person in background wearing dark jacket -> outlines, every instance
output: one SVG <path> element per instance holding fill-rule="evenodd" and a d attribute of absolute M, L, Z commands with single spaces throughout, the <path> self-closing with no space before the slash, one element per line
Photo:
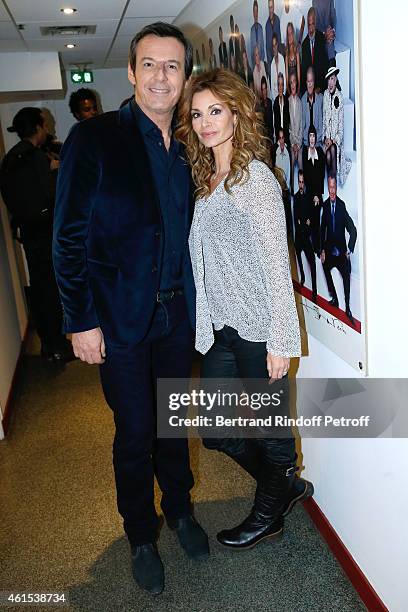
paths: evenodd
<path fill-rule="evenodd" d="M 229 64 L 227 47 L 226 44 L 223 39 L 223 31 L 221 25 L 219 28 L 219 42 L 220 40 L 219 49 L 219 66 L 228 69 Z"/>
<path fill-rule="evenodd" d="M 99 114 L 96 95 L 91 89 L 85 88 L 80 88 L 71 94 L 69 101 L 69 106 L 72 113 L 77 121 L 80 121 L 94 117 Z"/>
<path fill-rule="evenodd" d="M 41 356 L 47 360 L 60 363 L 74 358 L 70 343 L 62 333 L 62 309 L 52 263 L 52 229 L 55 200 L 56 178 L 59 162 L 54 159 L 50 160 L 41 147 L 46 145 L 48 130 L 41 109 L 33 107 L 24 107 L 17 113 L 8 131 L 17 133 L 21 141 L 10 150 L 3 159 L 0 172 L 0 185 L 2 196 L 11 216 L 14 233 L 23 244 L 30 278 L 30 304 L 36 329 L 41 341 Z"/>
<path fill-rule="evenodd" d="M 290 121 L 289 104 L 287 99 L 284 94 L 284 77 L 282 73 L 279 73 L 277 81 L 278 89 L 278 94 L 275 99 L 273 105 L 275 135 L 276 143 L 279 138 L 279 129 L 282 128 L 284 132 L 285 139 L 285 143 L 290 143 L 290 138 L 289 131 Z"/>
<path fill-rule="evenodd" d="M 324 190 L 325 162 L 325 157 L 321 147 L 316 146 L 317 134 L 315 127 L 311 124 L 308 130 L 308 139 L 309 145 L 304 151 L 303 165 L 306 188 L 312 208 L 311 221 L 312 240 L 315 253 L 320 256 L 320 214 L 322 206 L 322 198 Z"/>
<path fill-rule="evenodd" d="M 173 440 L 157 436 L 156 425 L 157 410 L 156 389 L 159 378 L 189 379 L 192 365 L 195 291 L 187 244 L 193 207 L 190 171 L 184 159 L 180 142 L 175 139 L 173 115 L 186 81 L 193 71 L 192 47 L 180 30 L 169 24 L 158 22 L 144 27 L 130 44 L 128 77 L 135 89 L 135 98 L 121 109 L 75 125 L 63 147 L 58 186 L 54 233 L 54 262 L 64 308 L 65 328 L 73 333 L 72 340 L 75 352 L 84 362 L 100 364 L 101 380 L 106 400 L 113 412 L 116 428 L 113 452 L 118 507 L 130 545 L 133 576 L 140 587 L 156 595 L 164 589 L 164 568 L 156 545 L 159 522 L 154 503 L 154 475 L 163 493 L 161 504 L 168 526 L 176 532 L 181 545 L 189 557 L 197 559 L 209 556 L 207 535 L 192 515 L 190 493 L 194 482 L 190 467 L 187 435 Z"/>
<path fill-rule="evenodd" d="M 262 77 L 261 82 L 261 92 L 260 105 L 263 113 L 265 126 L 266 126 L 266 133 L 272 145 L 273 141 L 274 134 L 273 123 L 273 114 L 272 103 L 268 95 L 268 90 L 266 77 Z"/>
<path fill-rule="evenodd" d="M 299 169 L 298 176 L 298 181 L 299 189 L 294 198 L 295 249 L 300 272 L 300 283 L 303 287 L 305 280 L 304 270 L 301 253 L 304 252 L 310 267 L 312 280 L 312 300 L 316 302 L 317 296 L 316 267 L 315 256 L 311 239 L 312 235 L 312 206 L 310 198 L 305 189 L 305 183 L 303 171 Z"/>
<path fill-rule="evenodd" d="M 324 202 L 321 223 L 321 258 L 328 288 L 331 298 L 330 305 L 336 307 L 340 306 L 330 270 L 336 266 L 342 276 L 345 296 L 345 312 L 350 321 L 354 326 L 354 321 L 350 307 L 350 279 L 351 267 L 350 256 L 354 250 L 357 238 L 357 231 L 353 221 L 346 209 L 345 203 L 337 195 L 337 178 L 332 175 L 328 179 L 329 198 Z M 345 230 L 349 235 L 349 241 L 346 245 Z"/>
<path fill-rule="evenodd" d="M 326 47 L 326 42 L 323 33 L 316 29 L 316 14 L 315 10 L 312 6 L 308 12 L 307 18 L 308 34 L 305 38 L 302 44 L 302 60 L 301 65 L 302 69 L 301 84 L 301 96 L 306 90 L 306 78 L 308 67 L 313 66 L 315 74 L 315 87 L 318 93 L 323 92 L 325 88 L 325 77 L 328 67 L 328 59 Z"/>

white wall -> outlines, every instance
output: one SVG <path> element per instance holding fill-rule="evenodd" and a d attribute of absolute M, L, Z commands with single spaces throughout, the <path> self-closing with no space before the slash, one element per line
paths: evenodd
<path fill-rule="evenodd" d="M 408 200 L 404 180 L 405 167 L 402 160 L 400 172 L 396 172 L 397 157 L 395 147 L 387 156 L 381 143 L 387 142 L 386 133 L 396 139 L 405 121 L 404 110 L 391 114 L 389 96 L 398 82 L 400 100 L 407 100 L 406 79 L 397 74 L 398 63 L 391 62 L 384 49 L 393 49 L 393 57 L 405 57 L 405 38 L 393 35 L 393 28 L 384 27 L 385 11 L 384 3 L 377 0 L 360 0 L 361 87 L 363 155 L 365 260 L 368 343 L 368 372 L 371 377 L 408 377 L 406 306 L 408 299 L 406 278 L 407 216 Z M 306 476 L 315 483 L 315 499 L 370 582 L 391 612 L 405 612 L 408 608 L 408 593 L 406 587 L 406 573 L 408 565 L 408 540 L 406 524 L 406 509 L 408 505 L 408 445 L 406 439 L 303 439 L 302 444 Z M 356 371 L 316 340 L 309 336 L 309 356 L 301 359 L 298 376 L 307 377 L 356 377 Z M 232 4 L 227 0 L 208 0 L 205 4 L 198 0 L 193 0 L 177 22 L 181 26 L 184 22 L 204 28 Z M 407 5 L 401 0 L 395 0 L 390 11 L 394 22 L 407 23 Z"/>
<path fill-rule="evenodd" d="M 71 127 L 76 121 L 70 112 L 68 104 L 70 93 L 85 85 L 78 86 L 70 82 L 70 72 L 66 72 L 67 84 L 67 93 L 65 99 L 61 100 L 34 100 L 29 102 L 7 103 L 0 104 L 0 120 L 3 127 L 3 135 L 6 152 L 18 141 L 18 137 L 14 134 L 7 133 L 6 129 L 11 123 L 14 116 L 21 107 L 28 106 L 34 106 L 48 109 L 54 118 L 56 123 L 56 134 L 59 140 L 64 141 Z M 123 68 L 116 69 L 96 70 L 93 72 L 94 78 L 94 82 L 85 86 L 96 91 L 99 95 L 103 111 L 116 110 L 124 99 L 132 95 L 133 90 L 127 78 L 127 69 Z"/>

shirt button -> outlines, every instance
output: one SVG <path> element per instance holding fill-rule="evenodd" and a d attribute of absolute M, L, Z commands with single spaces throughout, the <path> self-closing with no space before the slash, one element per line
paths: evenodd
<path fill-rule="evenodd" d="M 162 147 L 160 146 L 162 146 L 162 142 L 159 141 L 158 144 L 158 146 Z"/>
<path fill-rule="evenodd" d="M 159 269 L 155 266 L 154 265 L 152 269 L 152 273 L 158 272 L 156 271 Z"/>

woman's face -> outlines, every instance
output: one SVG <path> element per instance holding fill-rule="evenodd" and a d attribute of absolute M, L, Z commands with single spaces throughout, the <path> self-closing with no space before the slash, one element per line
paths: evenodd
<path fill-rule="evenodd" d="M 328 88 L 330 93 L 333 93 L 335 89 L 337 81 L 337 76 L 335 75 L 331 75 L 328 80 Z"/>
<path fill-rule="evenodd" d="M 236 117 L 231 111 L 226 104 L 221 102 L 209 89 L 195 94 L 192 99 L 192 106 L 191 113 L 193 129 L 201 143 L 210 148 L 216 147 L 232 139 Z"/>
<path fill-rule="evenodd" d="M 294 30 L 292 24 L 288 24 L 287 34 L 288 42 L 287 40 L 288 45 L 290 45 L 294 43 Z"/>

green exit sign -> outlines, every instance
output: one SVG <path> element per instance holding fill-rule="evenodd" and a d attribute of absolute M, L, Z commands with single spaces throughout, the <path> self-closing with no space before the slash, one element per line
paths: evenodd
<path fill-rule="evenodd" d="M 71 82 L 76 83 L 74 84 L 87 83 L 92 83 L 93 81 L 93 75 L 92 71 L 71 71 Z"/>

